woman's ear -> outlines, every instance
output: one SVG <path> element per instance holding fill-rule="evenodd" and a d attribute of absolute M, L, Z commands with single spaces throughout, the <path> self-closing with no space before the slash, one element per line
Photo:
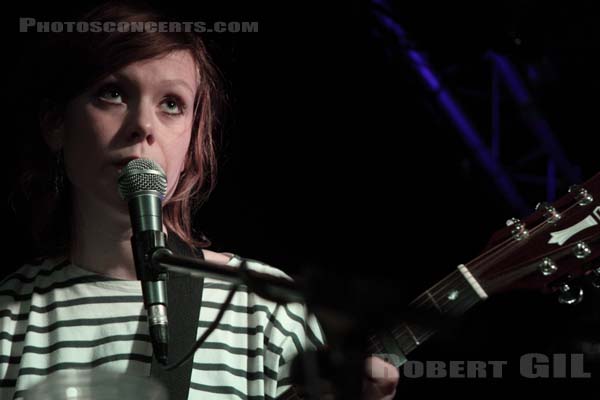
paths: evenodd
<path fill-rule="evenodd" d="M 52 106 L 48 101 L 44 101 L 42 107 L 40 114 L 40 127 L 44 140 L 52 152 L 57 152 L 63 147 L 64 139 L 64 119 L 63 112 L 61 112 L 57 106 Z"/>

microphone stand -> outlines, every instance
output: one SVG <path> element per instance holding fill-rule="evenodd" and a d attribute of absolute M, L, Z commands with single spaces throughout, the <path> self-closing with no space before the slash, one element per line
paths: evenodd
<path fill-rule="evenodd" d="M 167 247 L 157 247 L 150 251 L 147 257 L 154 272 L 158 273 L 171 272 L 195 278 L 210 278 L 227 281 L 236 284 L 244 284 L 253 292 L 266 299 L 280 303 L 295 302 L 304 302 L 305 298 L 298 285 L 288 279 L 275 277 L 271 275 L 257 272 L 244 267 L 234 267 L 208 262 L 197 258 L 175 255 Z M 304 361 L 304 379 L 312 384 L 308 392 L 314 395 L 305 398 L 308 400 L 321 398 L 315 391 L 319 390 L 315 381 L 318 374 L 318 364 L 316 359 L 309 357 Z"/>
<path fill-rule="evenodd" d="M 166 271 L 189 276 L 195 278 L 210 278 L 222 280 L 237 284 L 244 284 L 251 290 L 266 299 L 277 302 L 303 302 L 305 297 L 297 285 L 288 279 L 276 277 L 271 275 L 254 271 L 244 268 L 233 267 L 209 262 L 197 258 L 175 255 L 168 249 L 163 247 L 159 247 L 150 251 L 147 256 L 154 271 L 160 273 Z"/>

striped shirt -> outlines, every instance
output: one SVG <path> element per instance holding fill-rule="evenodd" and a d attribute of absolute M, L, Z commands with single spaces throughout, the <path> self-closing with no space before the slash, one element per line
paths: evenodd
<path fill-rule="evenodd" d="M 87 271 L 64 259 L 48 259 L 36 265 L 27 264 L 0 282 L 0 400 L 19 399 L 33 386 L 59 371 L 95 369 L 149 377 L 152 351 L 139 281 L 118 280 Z M 188 399 L 274 399 L 290 388 L 290 369 L 293 359 L 299 352 L 320 346 L 324 337 L 314 317 L 306 319 L 305 308 L 299 304 L 276 304 L 247 291 L 241 286 L 216 329 L 194 355 L 192 372 Z M 198 324 L 197 337 L 201 336 L 215 318 L 231 287 L 229 283 L 205 278 Z M 256 261 L 248 260 L 248 268 L 281 277 L 286 275 L 281 271 Z M 243 260 L 235 255 L 227 265 L 239 266 Z"/>

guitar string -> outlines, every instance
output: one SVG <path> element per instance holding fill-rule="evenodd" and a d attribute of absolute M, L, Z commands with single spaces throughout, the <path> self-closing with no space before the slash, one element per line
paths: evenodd
<path fill-rule="evenodd" d="M 519 277 L 530 273 L 536 270 L 538 266 L 529 262 L 524 262 L 513 267 L 513 270 L 502 275 L 493 275 L 488 278 L 488 282 L 494 285 L 501 285 L 503 281 L 512 281 Z M 540 258 L 550 257 L 559 254 L 561 258 L 570 254 L 572 254 L 572 248 L 563 249 L 559 248 L 541 255 Z M 600 238 L 600 233 L 588 235 L 580 240 L 586 242 L 593 243 Z"/>
<path fill-rule="evenodd" d="M 492 262 L 497 262 L 511 252 L 505 252 L 506 248 L 517 243 L 523 246 L 527 244 L 527 241 L 515 242 L 513 237 L 510 238 L 491 248 L 466 264 L 465 267 L 473 274 L 479 272 L 481 265 L 488 264 Z M 549 224 L 545 220 L 538 225 L 533 227 L 529 232 L 530 238 L 544 231 L 544 228 L 552 226 Z M 578 202 L 565 209 L 561 214 L 565 215 L 574 208 L 578 206 Z M 429 291 L 436 288 L 437 284 L 431 287 Z M 486 260 L 482 260 L 485 256 Z M 493 256 L 492 253 L 496 253 Z"/>
<path fill-rule="evenodd" d="M 431 329 L 427 329 L 422 333 L 415 333 L 415 328 L 409 328 L 408 323 L 404 322 L 401 326 L 402 331 L 396 328 L 392 331 L 393 336 L 401 346 L 401 347 L 406 354 L 413 350 L 435 333 L 438 330 Z M 460 307 L 461 311 L 463 312 L 469 309 L 479 301 L 472 296 L 471 299 L 460 302 L 455 302 L 452 306 L 448 308 L 449 313 L 453 309 Z M 403 340 L 404 338 L 410 339 L 409 341 Z"/>
<path fill-rule="evenodd" d="M 512 253 L 515 249 L 511 249 L 511 252 L 506 252 L 507 248 L 512 247 L 516 247 L 516 248 L 525 246 L 528 242 L 528 240 L 516 241 L 512 235 L 499 244 L 482 253 L 466 264 L 470 272 L 473 273 L 480 268 L 481 265 L 489 264 L 500 261 L 503 258 Z M 547 229 L 551 229 L 554 225 L 547 222 L 547 218 L 540 222 L 540 223 L 529 230 L 529 238 L 530 238 L 544 232 Z M 574 203 L 561 212 L 563 217 L 575 208 L 579 207 L 578 203 Z"/>
<path fill-rule="evenodd" d="M 446 277 L 438 284 L 443 283 L 443 287 L 455 287 L 457 282 L 462 281 L 463 285 L 467 283 L 458 270 L 456 270 Z M 423 305 L 428 303 L 418 300 L 425 294 L 422 294 L 410 303 L 411 306 L 417 306 L 415 307 L 423 309 Z M 397 326 L 393 328 L 392 327 L 391 332 L 396 340 L 400 334 Z M 406 332 L 408 337 L 413 336 L 409 331 L 407 326 L 403 322 L 400 327 Z M 419 341 L 419 338 L 415 337 L 418 335 L 414 335 L 416 340 Z M 375 339 L 372 336 L 368 339 L 373 340 Z M 433 304 L 431 307 L 434 308 Z"/>
<path fill-rule="evenodd" d="M 447 312 L 450 314 L 454 309 L 459 308 L 462 314 L 480 301 L 480 299 L 475 296 L 470 296 L 472 297 L 467 298 L 461 302 L 460 301 L 451 303 L 451 307 L 449 307 Z M 427 329 L 425 333 L 419 336 L 419 342 L 423 342 L 431 336 L 436 333 L 436 330 Z"/>
<path fill-rule="evenodd" d="M 466 264 L 471 272 L 475 272 L 486 261 L 489 265 L 492 252 L 497 254 L 492 260 L 497 260 L 505 256 L 504 251 L 508 247 L 514 243 L 514 237 L 510 236 L 504 241 L 484 252 L 470 262 Z M 433 303 L 432 308 L 437 304 L 441 312 L 442 308 L 434 296 L 456 283 L 457 280 L 463 278 L 463 282 L 467 282 L 462 275 L 457 274 L 455 271 L 448 276 L 426 291 L 414 300 L 411 304 L 416 303 L 422 306 L 426 301 L 418 299 L 424 297 L 429 293 L 432 297 Z M 546 220 L 529 230 L 530 237 L 537 235 L 539 231 L 552 226 Z M 532 271 L 527 271 L 523 272 L 523 263 L 522 263 L 512 271 L 508 273 L 510 277 L 520 274 L 524 275 Z M 578 206 L 578 202 L 566 208 L 560 215 L 565 215 L 574 208 Z M 474 304 L 481 300 L 479 297 L 475 300 L 471 300 L 471 304 L 468 304 L 464 309 L 469 309 Z M 405 332 L 409 334 L 409 329 L 405 321 L 402 325 Z M 425 340 L 435 332 L 429 331 L 424 338 L 422 336 L 421 341 Z M 460 302 L 452 302 L 452 308 L 457 308 Z M 396 328 L 392 331 L 397 335 L 401 334 Z M 410 336 L 413 336 L 414 332 L 410 331 Z M 555 251 L 545 255 L 555 254 Z M 451 275 L 455 275 L 455 277 L 448 279 Z M 442 302 L 443 306 L 449 302 Z M 506 280 L 506 274 L 502 277 Z M 470 298 L 475 299 L 475 295 Z M 592 238 L 597 235 L 591 235 Z M 446 312 L 450 312 L 449 308 Z M 588 240 L 588 237 L 583 240 Z"/>
<path fill-rule="evenodd" d="M 436 290 L 429 289 L 423 293 L 414 300 L 410 304 L 418 307 L 427 301 L 426 297 L 428 292 L 434 299 L 441 293 L 447 291 L 447 288 L 455 284 L 457 280 L 465 278 L 457 271 L 454 272 L 436 284 L 431 288 L 436 288 Z M 524 266 L 531 262 L 527 261 L 510 268 L 507 272 L 503 270 L 502 275 L 498 275 L 488 278 L 488 286 L 491 281 L 498 278 L 505 279 L 505 281 L 510 281 L 513 277 L 527 274 L 535 270 L 535 266 L 532 266 L 531 270 L 527 269 L 523 270 Z M 555 250 L 542 254 L 539 258 L 547 257 L 566 250 L 560 249 Z M 591 234 L 581 239 L 584 241 L 588 241 L 592 240 L 598 236 L 597 234 Z M 455 277 L 448 280 L 450 275 L 455 275 Z M 494 282 L 495 286 L 499 284 L 499 282 Z"/>
<path fill-rule="evenodd" d="M 462 301 L 443 301 L 440 305 L 440 300 L 435 301 L 435 297 L 448 288 L 455 285 L 457 281 L 462 278 L 463 282 L 468 283 L 463 275 L 459 274 L 455 271 L 423 293 L 410 303 L 411 305 L 415 304 L 418 308 L 427 303 L 426 298 L 427 294 L 432 295 L 433 304 L 428 308 L 435 308 L 444 313 L 444 309 L 447 304 L 451 304 L 451 307 L 446 309 L 445 313 L 449 313 L 460 305 Z M 489 264 L 490 260 L 483 260 L 481 259 L 491 257 L 492 253 L 497 253 L 491 260 L 496 260 L 505 256 L 505 248 L 515 244 L 514 237 L 511 236 L 504 241 L 482 253 L 472 261 L 467 264 L 472 272 L 485 261 Z M 401 325 L 405 333 L 409 333 L 409 337 L 413 337 L 418 342 L 426 340 L 434 331 L 428 330 L 424 336 L 417 337 L 414 331 L 415 327 L 411 331 L 406 322 Z M 546 228 L 552 226 L 545 220 L 529 230 L 529 237 L 534 236 Z M 465 310 L 469 309 L 481 299 L 472 300 L 476 296 L 472 296 L 469 304 L 463 304 L 461 308 Z M 575 203 L 565 209 L 562 213 L 563 216 L 579 204 Z M 396 326 L 391 333 L 396 335 L 396 339 L 401 333 Z M 511 273 L 520 273 L 517 269 Z M 373 336 L 370 341 L 375 344 Z M 447 279 L 454 274 L 453 278 Z M 420 300 L 421 296 L 425 299 Z"/>
<path fill-rule="evenodd" d="M 499 251 L 504 249 L 505 245 L 509 246 L 515 242 L 512 234 L 503 241 L 491 248 L 487 250 L 480 254 L 468 263 L 469 265 L 479 263 L 480 259 L 489 257 L 491 253 Z M 537 234 L 540 229 L 553 226 L 547 222 L 547 219 L 544 219 L 543 221 L 529 230 L 530 236 L 533 232 Z M 578 202 L 572 204 L 560 213 L 563 217 L 573 209 L 579 206 Z"/>
<path fill-rule="evenodd" d="M 434 299 L 439 297 L 441 293 L 448 293 L 450 292 L 449 288 L 453 288 L 459 282 L 468 283 L 466 279 L 460 271 L 457 269 L 451 273 L 435 285 L 430 288 L 423 293 L 419 295 L 416 299 L 412 301 L 409 305 L 417 307 L 420 307 L 428 302 L 427 293 L 429 293 Z M 445 303 L 437 301 L 438 305 L 443 306 Z"/>
<path fill-rule="evenodd" d="M 527 243 L 527 241 L 519 242 L 515 242 L 513 237 L 511 236 L 499 244 L 487 250 L 466 264 L 464 265 L 471 273 L 478 272 L 478 267 L 485 262 L 489 264 L 491 262 L 487 258 L 491 257 L 491 253 L 502 253 L 491 260 L 494 260 L 506 256 L 505 252 L 506 248 L 517 243 L 523 243 L 523 245 Z M 462 277 L 462 273 L 448 283 L 446 277 L 426 291 L 433 295 L 434 294 L 438 294 L 446 289 L 451 284 Z M 537 235 L 539 231 L 552 226 L 552 224 L 547 223 L 547 218 L 540 223 L 529 230 L 529 237 Z M 562 211 L 560 215 L 566 215 L 574 208 L 579 207 L 579 203 L 575 202 Z M 425 295 L 425 293 L 418 297 L 412 302 L 419 301 L 419 298 Z M 438 288 L 441 284 L 442 288 Z M 481 259 L 486 258 L 485 261 Z"/>
<path fill-rule="evenodd" d="M 448 314 L 450 313 L 460 306 L 460 308 L 468 309 L 473 304 L 475 304 L 475 302 L 471 300 L 471 304 L 464 304 L 465 301 L 469 302 L 469 298 L 461 295 L 460 300 L 456 301 L 457 300 L 451 301 L 452 300 L 444 301 L 439 301 L 435 302 L 440 306 L 439 310 L 432 302 L 431 305 L 428 309 L 434 309 L 438 310 L 443 314 Z M 416 335 L 414 331 L 417 329 L 413 327 L 412 332 L 409 332 L 410 329 L 405 321 L 401 326 L 404 331 L 408 333 L 408 336 L 414 336 L 417 341 L 423 341 L 432 334 L 436 332 L 429 330 L 423 335 Z M 462 290 L 469 287 L 468 282 L 464 279 L 462 279 L 462 287 L 458 287 Z M 391 331 L 399 336 L 400 333 L 397 328 L 396 328 Z M 460 277 L 457 279 L 453 279 L 448 283 L 454 282 L 460 279 Z M 422 304 L 418 306 L 423 309 Z M 452 306 L 447 307 L 448 303 Z M 452 285 L 455 287 L 457 285 Z"/>
<path fill-rule="evenodd" d="M 476 302 L 471 299 L 471 304 L 465 305 L 455 301 L 444 301 L 436 300 L 436 296 L 445 290 L 437 290 L 432 293 L 429 289 L 410 304 L 416 304 L 418 308 L 422 308 L 422 305 L 427 302 L 419 299 L 429 293 L 432 297 L 431 308 L 439 308 L 441 312 L 446 314 L 459 307 L 459 304 L 465 310 L 471 307 Z M 462 278 L 463 282 L 467 283 L 463 276 L 456 271 L 452 274 L 456 276 L 449 279 L 447 277 L 440 282 L 442 287 L 448 288 L 447 287 L 456 285 L 456 281 Z M 409 336 L 414 336 L 417 341 L 422 341 L 424 338 L 415 334 L 413 327 L 412 331 L 408 325 L 402 325 L 402 327 Z M 521 264 L 515 268 L 515 270 L 509 275 L 518 274 L 524 275 L 532 271 L 528 270 L 523 271 L 523 265 Z M 582 239 L 587 241 L 599 235 L 590 235 Z M 564 250 L 560 249 L 558 251 L 554 251 L 544 254 L 543 256 L 551 255 Z M 396 327 L 392 332 L 397 335 L 401 334 Z M 434 332 L 427 332 L 426 335 L 432 334 Z M 446 307 L 448 304 L 452 304 L 450 308 Z M 511 280 L 506 278 L 506 276 L 502 277 L 506 280 Z"/>
<path fill-rule="evenodd" d="M 435 300 L 435 297 L 445 290 L 436 290 L 433 294 L 428 290 L 416 299 L 411 304 L 416 303 L 418 308 L 427 302 L 418 299 L 425 296 L 429 292 L 432 296 L 433 301 L 430 308 L 439 308 L 435 306 L 437 304 L 443 313 L 448 313 L 455 309 L 460 305 L 462 309 L 467 310 L 478 301 L 482 299 L 473 300 L 474 296 L 471 297 L 470 304 L 461 304 L 460 302 L 452 301 L 443 301 Z M 415 338 L 417 342 L 426 340 L 434 331 L 427 331 L 424 336 L 419 336 L 414 333 L 415 328 L 411 329 L 405 321 L 401 326 L 407 335 L 406 336 Z M 455 272 L 442 280 L 438 285 L 442 284 L 442 287 L 455 286 L 457 280 L 463 278 L 463 285 L 467 282 L 462 275 L 455 271 Z M 523 263 L 515 268 L 515 270 L 508 274 L 511 276 L 516 274 L 525 275 L 535 269 L 523 271 Z M 597 239 L 600 235 L 596 234 L 592 234 L 581 239 L 587 241 Z M 542 255 L 547 256 L 566 251 L 562 249 L 558 249 Z M 396 335 L 396 338 L 403 334 L 396 328 L 391 331 Z M 500 277 L 505 280 L 508 280 L 505 275 Z M 452 275 L 457 275 L 453 278 L 447 279 Z M 448 309 L 446 306 L 447 304 L 452 304 Z M 565 252 L 568 253 L 569 249 Z"/>
<path fill-rule="evenodd" d="M 400 343 L 404 344 L 403 348 L 407 353 L 417 347 L 420 343 L 426 340 L 436 332 L 429 329 L 423 334 L 421 335 L 415 332 L 415 325 L 410 329 L 408 322 L 403 322 L 400 326 L 404 332 L 400 331 L 397 327 L 391 330 L 395 339 Z M 432 296 L 433 303 L 431 303 L 430 309 L 439 309 L 440 312 L 447 314 L 460 307 L 461 311 L 466 311 L 479 301 L 481 300 L 475 296 L 467 297 L 466 300 L 466 304 L 454 301 L 441 301 L 437 300 Z M 600 235 L 595 234 L 584 237 L 583 240 L 598 239 Z M 442 281 L 446 281 L 446 284 L 450 284 L 457 279 L 447 279 L 447 278 Z M 407 347 L 403 338 L 407 338 L 411 339 Z M 463 279 L 463 285 L 468 287 L 466 279 Z M 547 253 L 546 255 L 550 255 L 564 250 Z M 446 307 L 449 303 L 451 307 Z"/>
<path fill-rule="evenodd" d="M 489 249 L 465 265 L 465 266 L 471 273 L 478 272 L 478 267 L 477 260 L 481 263 L 484 256 L 487 257 L 485 261 L 489 263 L 488 257 L 495 261 L 500 257 L 505 257 L 504 251 L 507 247 L 515 244 L 512 237 Z M 450 284 L 454 283 L 455 280 L 462 278 L 462 273 L 453 280 L 447 283 L 445 278 L 431 287 L 426 291 L 433 295 L 445 291 Z M 537 235 L 540 225 L 536 227 L 532 228 L 531 232 Z M 422 295 L 414 300 L 418 300 Z M 492 255 L 494 252 L 495 258 Z M 502 253 L 499 255 L 496 253 Z"/>

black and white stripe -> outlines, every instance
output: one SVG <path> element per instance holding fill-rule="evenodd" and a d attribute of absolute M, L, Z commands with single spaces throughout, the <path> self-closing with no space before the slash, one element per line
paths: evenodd
<path fill-rule="evenodd" d="M 3 280 L 0 285 L 0 398 L 9 400 L 21 398 L 26 390 L 54 373 L 65 370 L 102 368 L 121 373 L 149 376 L 152 352 L 139 282 L 118 280 L 94 274 L 79 268 L 66 260 L 47 260 L 38 265 L 30 264 Z M 195 355 L 193 365 L 189 399 L 274 399 L 290 386 L 290 366 L 294 357 L 304 349 L 318 347 L 322 342 L 322 333 L 314 318 L 305 322 L 305 308 L 299 304 L 278 305 L 249 293 L 243 286 L 235 295 L 217 328 Z M 206 278 L 198 324 L 199 337 L 215 318 L 230 289 L 230 284 Z M 249 268 L 279 276 L 286 276 L 282 272 L 258 262 L 249 260 Z M 228 265 L 239 266 L 242 260 L 235 256 Z"/>

